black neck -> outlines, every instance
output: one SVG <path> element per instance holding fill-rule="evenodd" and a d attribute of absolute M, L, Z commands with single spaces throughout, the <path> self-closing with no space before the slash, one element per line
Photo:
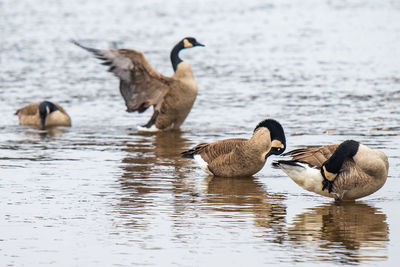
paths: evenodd
<path fill-rule="evenodd" d="M 182 61 L 179 57 L 179 53 L 184 47 L 182 42 L 177 43 L 171 52 L 170 57 L 174 71 L 175 72 L 176 72 L 178 64 L 182 62 Z"/>
<path fill-rule="evenodd" d="M 45 126 L 45 124 L 46 118 L 48 114 L 57 110 L 58 110 L 57 106 L 51 102 L 47 101 L 44 101 L 40 103 L 39 108 L 39 113 L 41 120 L 41 125 L 43 129 Z"/>
<path fill-rule="evenodd" d="M 338 147 L 331 157 L 327 160 L 325 164 L 324 164 L 326 169 L 328 172 L 337 174 L 340 170 L 344 161 L 349 158 L 352 158 L 357 152 L 359 147 L 359 143 L 357 141 L 351 140 L 346 140 L 338 146 Z"/>

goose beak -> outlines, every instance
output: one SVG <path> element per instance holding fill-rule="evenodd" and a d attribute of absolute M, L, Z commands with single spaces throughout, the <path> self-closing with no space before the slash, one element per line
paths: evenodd
<path fill-rule="evenodd" d="M 277 154 L 271 151 L 269 152 L 265 155 L 265 159 L 266 159 L 270 156 L 273 155 L 277 155 Z"/>
<path fill-rule="evenodd" d="M 194 45 L 194 46 L 198 46 L 205 47 L 205 45 L 198 42 L 197 41 Z"/>
<path fill-rule="evenodd" d="M 279 155 L 283 153 L 284 151 L 285 150 L 283 145 L 282 145 L 278 147 L 272 147 L 270 151 L 266 154 L 265 159 L 271 155 Z"/>

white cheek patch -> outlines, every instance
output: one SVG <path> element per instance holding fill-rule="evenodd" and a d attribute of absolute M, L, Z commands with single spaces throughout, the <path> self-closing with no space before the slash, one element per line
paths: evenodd
<path fill-rule="evenodd" d="M 282 148 L 284 148 L 283 144 L 279 141 L 277 140 L 273 140 L 271 143 L 271 147 L 280 148 L 284 149 Z"/>
<path fill-rule="evenodd" d="M 186 39 L 184 39 L 184 47 L 186 48 L 190 48 L 194 46 Z"/>
<path fill-rule="evenodd" d="M 208 168 L 208 163 L 203 160 L 201 156 L 201 155 L 196 154 L 198 155 L 194 155 L 194 159 L 199 166 L 200 166 L 202 170 L 206 172 L 208 174 L 213 175 Z"/>

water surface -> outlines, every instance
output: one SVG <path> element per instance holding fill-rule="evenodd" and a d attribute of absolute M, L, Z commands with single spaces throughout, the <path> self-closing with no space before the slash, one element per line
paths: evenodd
<path fill-rule="evenodd" d="M 258 266 L 270 264 L 284 266 L 353 265 L 376 264 L 396 267 L 400 259 L 399 205 L 400 143 L 400 5 L 395 1 L 232 1 L 129 1 L 31 1 L 5 0 L 0 3 L 0 102 L 0 211 L 0 260 L 4 266 L 144 266 Z M 390 166 L 388 180 L 381 190 L 358 201 L 337 206 L 330 200 L 304 191 L 280 171 L 271 168 L 269 159 L 264 169 L 252 177 L 237 179 L 209 177 L 189 160 L 180 158 L 179 153 L 198 143 L 234 137 L 249 137 L 259 121 L 269 117 L 279 120 L 286 130 L 288 150 L 305 145 L 338 143 L 348 139 L 354 139 L 388 154 Z M 117 79 L 86 52 L 70 43 L 73 38 L 87 45 L 101 48 L 120 47 L 142 50 L 155 68 L 165 75 L 172 75 L 169 53 L 173 45 L 184 36 L 193 36 L 208 46 L 183 51 L 180 56 L 191 64 L 199 86 L 199 94 L 193 109 L 180 131 L 151 134 L 137 134 L 136 127 L 148 121 L 151 110 L 142 115 L 126 113 L 123 100 L 119 94 Z M 72 117 L 73 128 L 50 132 L 19 126 L 14 111 L 24 105 L 45 99 L 60 103 Z"/>

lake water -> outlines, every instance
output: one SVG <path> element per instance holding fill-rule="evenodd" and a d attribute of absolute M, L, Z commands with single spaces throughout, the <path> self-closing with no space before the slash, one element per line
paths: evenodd
<path fill-rule="evenodd" d="M 400 259 L 400 151 L 400 5 L 398 1 L 262 1 L 258 0 L 236 1 L 127 1 L 49 1 L 1 0 L 0 5 L 0 207 L 0 261 L 2 266 L 259 266 L 271 264 L 275 266 L 370 265 L 398 266 Z M 286 130 L 288 150 L 306 145 L 339 143 L 347 139 L 354 139 L 388 154 L 390 167 L 387 183 L 377 193 L 354 202 L 337 206 L 329 199 L 304 191 L 279 170 L 271 168 L 272 156 L 262 171 L 250 178 L 236 179 L 208 177 L 190 160 L 180 158 L 179 153 L 199 143 L 234 137 L 249 137 L 257 123 L 266 118 L 276 118 Z M 86 45 L 100 48 L 121 47 L 141 50 L 155 68 L 165 75 L 172 75 L 169 53 L 174 44 L 185 36 L 193 36 L 207 47 L 183 51 L 180 56 L 191 65 L 199 86 L 199 95 L 192 110 L 180 131 L 151 134 L 137 133 L 136 127 L 147 122 L 152 113 L 128 114 L 118 90 L 118 80 L 85 51 L 68 42 L 75 39 Z M 46 132 L 18 125 L 15 109 L 46 99 L 60 103 L 72 117 L 72 127 L 55 132 Z"/>

